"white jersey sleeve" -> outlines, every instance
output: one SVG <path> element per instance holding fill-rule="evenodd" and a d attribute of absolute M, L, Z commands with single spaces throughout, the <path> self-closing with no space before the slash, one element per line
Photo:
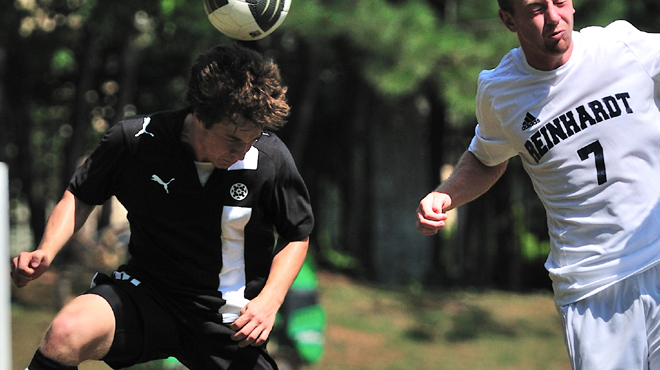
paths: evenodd
<path fill-rule="evenodd" d="M 515 49 L 505 56 L 498 68 L 480 73 L 477 100 L 477 127 L 469 150 L 486 165 L 496 165 L 515 155 L 519 155 L 546 210 L 552 250 L 545 265 L 551 276 L 558 304 L 566 304 L 586 297 L 624 278 L 660 262 L 660 171 L 660 102 L 659 98 L 660 36 L 639 31 L 627 22 L 618 21 L 605 28 L 592 27 L 573 33 L 574 50 L 568 63 L 553 71 L 539 71 L 529 66 L 521 49 Z"/>
<path fill-rule="evenodd" d="M 620 33 L 622 41 L 629 49 L 638 60 L 641 66 L 658 82 L 660 82 L 660 34 L 653 34 L 642 32 L 627 22 L 623 21 L 618 21 L 613 23 L 609 28 L 614 32 Z"/>

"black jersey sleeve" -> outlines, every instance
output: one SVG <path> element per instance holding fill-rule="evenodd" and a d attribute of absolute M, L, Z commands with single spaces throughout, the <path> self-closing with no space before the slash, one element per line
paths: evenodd
<path fill-rule="evenodd" d="M 68 188 L 74 195 L 85 203 L 98 205 L 102 204 L 110 198 L 113 194 L 116 181 L 128 154 L 128 144 L 125 138 L 124 122 L 119 122 L 108 130 L 103 137 L 99 145 L 77 170 L 74 174 L 69 184 Z"/>
<path fill-rule="evenodd" d="M 274 225 L 280 239 L 287 241 L 298 241 L 303 240 L 311 234 L 314 224 L 314 220 L 309 193 L 305 184 L 288 149 L 278 137 L 273 142 L 278 164 L 271 205 L 271 216 L 274 221 Z M 285 243 L 278 243 L 278 248 L 283 247 Z"/>

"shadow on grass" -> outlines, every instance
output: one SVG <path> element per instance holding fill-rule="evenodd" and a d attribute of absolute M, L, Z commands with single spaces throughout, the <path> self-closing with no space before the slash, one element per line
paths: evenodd
<path fill-rule="evenodd" d="M 469 340 L 478 338 L 480 335 L 489 334 L 494 334 L 499 336 L 512 337 L 516 336 L 516 331 L 510 326 L 500 323 L 493 319 L 490 312 L 480 308 L 468 306 L 452 317 L 452 329 L 445 334 L 445 338 L 449 341 L 456 342 Z"/>
<path fill-rule="evenodd" d="M 473 340 L 485 335 L 495 335 L 510 338 L 517 336 L 517 330 L 512 325 L 499 322 L 494 319 L 491 312 L 478 307 L 467 305 L 461 305 L 461 308 L 452 313 L 445 313 L 446 320 L 441 320 L 427 313 L 422 310 L 417 312 L 416 324 L 411 328 L 406 331 L 404 335 L 409 339 L 418 342 L 433 342 L 441 338 L 451 342 L 460 342 Z M 523 321 L 515 326 L 519 328 L 527 326 Z"/>

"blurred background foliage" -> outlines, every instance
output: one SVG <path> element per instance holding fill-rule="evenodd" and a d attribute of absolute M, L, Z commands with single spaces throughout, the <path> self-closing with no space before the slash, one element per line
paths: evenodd
<path fill-rule="evenodd" d="M 379 283 L 491 287 L 514 290 L 547 289 L 550 284 L 542 265 L 548 250 L 545 215 L 519 162 L 514 159 L 502 180 L 483 197 L 452 214 L 454 223 L 437 237 L 423 237 L 413 229 L 418 201 L 441 180 L 465 149 L 474 131 L 474 98 L 479 70 L 494 68 L 505 53 L 518 44 L 516 38 L 499 23 L 496 0 L 293 0 L 289 14 L 281 28 L 263 40 L 241 43 L 274 58 L 280 66 L 293 110 L 288 124 L 279 134 L 290 148 L 309 187 L 318 221 L 312 240 L 313 253 L 321 267 Z M 48 215 L 80 161 L 96 146 L 103 132 L 126 115 L 182 108 L 188 71 L 194 57 L 214 44 L 232 42 L 213 28 L 207 19 L 201 0 L 141 0 L 123 1 L 71 0 L 17 0 L 0 2 L 0 161 L 9 163 L 13 254 L 36 247 Z M 646 31 L 660 32 L 660 6 L 657 0 L 576 0 L 576 29 L 624 18 Z M 109 224 L 110 203 L 99 216 L 98 229 Z"/>

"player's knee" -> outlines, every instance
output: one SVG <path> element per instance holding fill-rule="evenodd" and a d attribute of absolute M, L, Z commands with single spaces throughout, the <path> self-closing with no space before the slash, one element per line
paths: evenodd
<path fill-rule="evenodd" d="M 114 314 L 108 303 L 102 297 L 87 294 L 78 297 L 68 305 L 55 317 L 46 334 L 40 348 L 44 355 L 52 359 L 68 365 L 75 365 L 86 360 L 96 360 L 102 358 L 107 352 L 112 344 L 114 333 Z"/>
<path fill-rule="evenodd" d="M 74 336 L 73 333 L 76 333 L 80 329 L 79 320 L 74 316 L 62 313 L 55 317 L 50 326 L 48 330 L 55 339 L 70 340 Z"/>
<path fill-rule="evenodd" d="M 64 363 L 70 363 L 79 357 L 79 352 L 83 345 L 82 343 L 79 343 L 81 337 L 80 332 L 80 328 L 74 317 L 67 315 L 59 314 L 53 321 L 48 329 L 40 347 L 43 354 L 52 359 Z"/>

